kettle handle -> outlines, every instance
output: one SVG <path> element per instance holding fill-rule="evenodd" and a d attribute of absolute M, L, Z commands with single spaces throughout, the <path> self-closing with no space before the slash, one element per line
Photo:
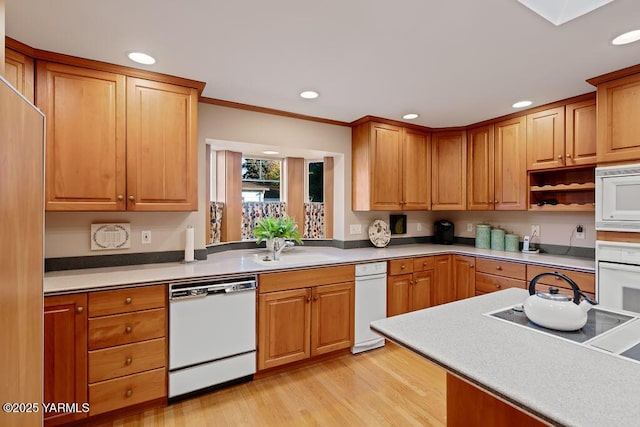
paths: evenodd
<path fill-rule="evenodd" d="M 572 279 L 565 275 L 561 273 L 553 272 L 545 272 L 537 275 L 532 279 L 529 285 L 529 294 L 534 295 L 536 291 L 535 286 L 539 279 L 546 276 L 553 276 L 561 278 L 567 282 L 571 287 L 573 291 L 573 301 L 576 305 L 580 303 L 580 297 L 584 296 L 587 301 L 592 304 L 595 304 L 595 302 L 581 291 L 578 286 Z"/>

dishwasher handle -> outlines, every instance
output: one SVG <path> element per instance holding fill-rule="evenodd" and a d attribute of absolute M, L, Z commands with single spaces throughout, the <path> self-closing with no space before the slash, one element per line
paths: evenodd
<path fill-rule="evenodd" d="M 194 286 L 186 288 L 172 289 L 169 296 L 169 300 L 178 300 L 200 298 L 218 294 L 224 294 L 248 291 L 254 291 L 257 287 L 256 280 L 248 280 L 235 282 L 214 284 L 204 284 L 200 286 Z"/>

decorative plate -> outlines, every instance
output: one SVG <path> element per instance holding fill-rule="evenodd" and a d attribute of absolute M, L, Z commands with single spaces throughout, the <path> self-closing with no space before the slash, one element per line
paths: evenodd
<path fill-rule="evenodd" d="M 383 247 L 387 246 L 390 241 L 391 236 L 391 232 L 388 224 L 382 220 L 374 220 L 369 227 L 368 232 L 369 238 L 372 243 L 377 247 Z"/>

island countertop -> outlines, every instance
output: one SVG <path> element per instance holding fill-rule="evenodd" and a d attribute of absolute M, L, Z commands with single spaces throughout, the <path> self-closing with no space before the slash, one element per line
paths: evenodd
<path fill-rule="evenodd" d="M 484 314 L 521 303 L 528 295 L 527 290 L 512 288 L 501 291 L 376 321 L 371 324 L 372 329 L 443 367 L 450 372 L 552 424 L 576 426 L 637 426 L 640 419 L 640 364 L 581 345 L 489 317 Z"/>
<path fill-rule="evenodd" d="M 196 278 L 258 273 L 279 270 L 319 267 L 340 264 L 353 264 L 410 257 L 446 254 L 458 254 L 506 260 L 531 264 L 589 272 L 595 272 L 594 260 L 546 254 L 526 254 L 477 248 L 462 245 L 410 244 L 375 248 L 339 249 L 334 247 L 296 246 L 291 252 L 283 253 L 280 261 L 269 263 L 260 262 L 260 258 L 267 254 L 266 249 L 233 250 L 211 254 L 204 260 L 186 264 L 177 262 L 47 272 L 44 278 L 44 293 L 48 295 L 144 284 L 164 283 L 171 281 Z"/>

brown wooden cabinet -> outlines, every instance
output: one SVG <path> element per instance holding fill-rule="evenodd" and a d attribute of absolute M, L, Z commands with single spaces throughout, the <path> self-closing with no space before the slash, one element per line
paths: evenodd
<path fill-rule="evenodd" d="M 597 148 L 596 139 L 596 100 L 588 100 L 566 105 L 565 113 L 566 117 L 565 150 L 565 166 L 572 166 L 595 165 Z"/>
<path fill-rule="evenodd" d="M 439 255 L 434 257 L 434 281 L 432 291 L 432 305 L 437 305 L 455 301 L 457 296 L 456 293 L 456 287 L 453 280 L 452 259 L 452 255 Z"/>
<path fill-rule="evenodd" d="M 434 272 L 434 257 L 421 257 L 389 261 L 389 274 L 387 280 L 387 316 L 392 316 L 430 307 Z"/>
<path fill-rule="evenodd" d="M 429 184 L 430 164 L 430 143 L 428 134 L 387 124 L 372 122 L 365 122 L 353 128 L 352 147 L 352 209 L 358 211 L 381 210 L 395 211 L 404 210 L 425 210 L 430 208 L 430 188 Z"/>
<path fill-rule="evenodd" d="M 353 266 L 341 266 L 289 272 L 266 273 L 259 276 L 258 317 L 258 370 L 272 368 L 334 351 L 351 347 L 354 339 L 354 320 L 355 270 Z"/>
<path fill-rule="evenodd" d="M 89 402 L 87 392 L 87 295 L 83 293 L 70 295 L 48 297 L 44 298 L 44 392 L 43 401 L 47 403 L 54 403 L 58 402 L 84 404 Z M 84 418 L 88 415 L 82 412 L 72 413 L 47 412 L 43 414 L 46 426 L 53 426 Z"/>
<path fill-rule="evenodd" d="M 432 134 L 432 176 L 431 180 L 432 186 L 431 195 L 432 203 L 431 210 L 466 210 L 466 202 L 467 146 L 466 132 L 461 131 L 453 132 L 437 132 Z"/>
<path fill-rule="evenodd" d="M 29 101 L 34 102 L 34 93 L 35 89 L 34 80 L 35 76 L 33 59 L 21 53 L 8 48 L 5 51 L 5 71 L 4 76 L 8 82 L 27 98 Z"/>
<path fill-rule="evenodd" d="M 640 73 L 627 76 L 597 84 L 597 163 L 635 161 L 640 160 L 640 122 L 638 118 L 640 114 Z"/>
<path fill-rule="evenodd" d="M 452 259 L 453 283 L 455 283 L 456 294 L 455 299 L 458 300 L 468 298 L 475 295 L 475 257 L 459 255 L 453 255 Z"/>
<path fill-rule="evenodd" d="M 556 168 L 564 166 L 565 153 L 565 108 L 563 106 L 542 111 L 527 115 L 527 133 L 526 137 L 527 143 L 527 170 L 534 170 Z"/>
<path fill-rule="evenodd" d="M 119 74 L 60 64 L 37 61 L 37 104 L 47 116 L 47 140 L 46 211 L 121 211 L 125 210 L 152 211 L 185 211 L 197 209 L 197 90 L 189 88 L 128 77 Z"/>
<path fill-rule="evenodd" d="M 580 289 L 586 293 L 591 297 L 595 299 L 595 273 L 582 272 L 552 267 L 535 265 L 527 265 L 527 286 L 536 275 L 547 272 L 556 272 L 566 275 L 576 283 Z M 571 286 L 564 280 L 555 276 L 543 276 L 538 280 L 536 289 L 545 290 L 552 286 L 560 288 L 563 288 L 563 292 L 570 294 Z"/>
<path fill-rule="evenodd" d="M 494 184 L 495 180 L 494 173 L 494 159 L 495 155 L 494 140 L 494 125 L 489 125 L 467 130 L 467 210 L 494 210 L 495 200 Z"/>
<path fill-rule="evenodd" d="M 487 258 L 476 258 L 476 266 L 475 291 L 476 295 L 500 290 L 512 287 L 526 288 L 526 264 Z"/>
<path fill-rule="evenodd" d="M 89 311 L 87 339 L 88 347 L 88 392 L 91 416 L 127 407 L 154 400 L 167 398 L 167 318 L 166 307 L 167 291 L 164 285 L 151 286 L 89 293 L 88 300 Z"/>

